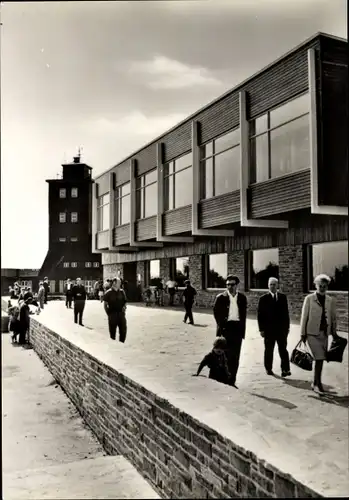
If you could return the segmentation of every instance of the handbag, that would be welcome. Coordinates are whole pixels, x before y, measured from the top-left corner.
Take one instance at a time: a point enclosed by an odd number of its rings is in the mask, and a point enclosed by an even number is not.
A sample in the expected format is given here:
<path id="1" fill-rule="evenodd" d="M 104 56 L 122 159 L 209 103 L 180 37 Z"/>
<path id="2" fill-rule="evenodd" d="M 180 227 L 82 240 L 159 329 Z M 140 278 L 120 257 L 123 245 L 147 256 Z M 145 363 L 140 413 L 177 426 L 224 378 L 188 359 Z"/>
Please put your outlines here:
<path id="1" fill-rule="evenodd" d="M 300 340 L 293 351 L 291 357 L 290 361 L 297 366 L 302 369 L 308 371 L 312 371 L 312 368 L 313 358 L 307 347 L 306 343 L 301 340 Z M 305 347 L 305 350 L 301 350 L 300 347 L 303 343 Z"/>
<path id="2" fill-rule="evenodd" d="M 338 336 L 337 336 L 332 339 L 331 345 L 327 353 L 327 362 L 337 362 L 341 363 L 343 360 L 343 355 L 348 342 L 345 338 Z"/>

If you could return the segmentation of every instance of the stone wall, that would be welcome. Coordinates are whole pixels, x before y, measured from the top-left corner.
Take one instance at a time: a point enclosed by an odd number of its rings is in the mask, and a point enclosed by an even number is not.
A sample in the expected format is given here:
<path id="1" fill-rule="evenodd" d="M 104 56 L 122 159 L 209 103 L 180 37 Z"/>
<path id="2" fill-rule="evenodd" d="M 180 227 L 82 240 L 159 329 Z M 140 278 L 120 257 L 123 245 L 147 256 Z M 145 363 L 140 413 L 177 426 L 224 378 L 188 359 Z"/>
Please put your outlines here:
<path id="1" fill-rule="evenodd" d="M 192 417 L 100 361 L 83 350 L 41 324 L 38 319 L 32 318 L 31 329 L 31 341 L 35 350 L 79 411 L 86 422 L 109 454 L 121 454 L 131 461 L 141 474 L 150 482 L 163 498 L 216 498 L 257 497 L 284 498 L 315 497 L 320 495 L 297 482 L 290 476 L 282 473 L 247 450 L 243 449 Z"/>

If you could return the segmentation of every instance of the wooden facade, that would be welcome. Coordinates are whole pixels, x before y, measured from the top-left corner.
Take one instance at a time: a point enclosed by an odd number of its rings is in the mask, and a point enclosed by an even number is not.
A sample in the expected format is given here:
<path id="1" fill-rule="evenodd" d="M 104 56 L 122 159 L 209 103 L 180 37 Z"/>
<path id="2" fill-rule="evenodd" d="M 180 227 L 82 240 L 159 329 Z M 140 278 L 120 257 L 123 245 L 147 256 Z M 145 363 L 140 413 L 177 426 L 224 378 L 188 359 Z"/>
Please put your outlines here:
<path id="1" fill-rule="evenodd" d="M 316 147 L 315 164 L 297 172 L 249 185 L 244 193 L 244 188 L 208 199 L 200 199 L 191 205 L 160 213 L 146 219 L 134 220 L 131 224 L 118 227 L 112 224 L 108 241 L 105 233 L 97 234 L 96 242 L 98 251 L 113 250 L 113 246 L 129 248 L 130 252 L 119 256 L 125 262 L 139 261 L 141 255 L 147 255 L 147 248 L 137 248 L 137 242 L 163 242 L 165 249 L 149 250 L 151 255 L 160 255 L 170 247 L 178 249 L 178 238 L 194 235 L 194 228 L 197 221 L 199 231 L 194 236 L 202 243 L 204 239 L 222 241 L 222 233 L 216 237 L 214 232 L 217 228 L 227 231 L 227 239 L 234 248 L 237 244 L 244 248 L 263 246 L 265 240 L 269 246 L 276 246 L 280 237 L 284 246 L 298 241 L 297 230 L 293 226 L 296 213 L 306 213 L 310 216 L 309 229 L 299 229 L 300 237 L 307 239 L 305 231 L 314 232 L 314 220 L 318 217 L 312 207 L 313 170 L 316 169 L 320 205 L 329 205 L 333 208 L 346 206 L 348 202 L 348 153 L 346 109 L 342 102 L 347 103 L 347 42 L 326 35 L 318 34 L 235 88 L 222 96 L 96 179 L 97 187 L 96 193 L 97 197 L 110 192 L 110 176 L 112 172 L 114 188 L 130 180 L 132 163 L 136 178 L 157 167 L 162 177 L 163 164 L 192 151 L 193 162 L 198 161 L 193 144 L 193 122 L 198 124 L 198 147 L 241 125 L 241 92 L 246 96 L 246 118 L 252 120 L 310 90 L 310 73 L 309 52 L 313 51 L 315 55 L 316 114 L 317 142 L 310 147 Z M 243 219 L 241 209 L 242 201 L 247 198 L 247 221 Z M 158 153 L 159 145 L 162 149 L 161 162 Z M 229 231 L 235 231 L 234 235 L 229 239 Z M 282 224 L 277 226 L 278 219 L 282 219 Z M 327 220 L 324 213 L 320 221 Z M 191 245 L 186 241 L 185 249 Z M 131 198 L 136 195 L 132 189 Z M 281 226 L 286 229 L 278 230 Z"/>

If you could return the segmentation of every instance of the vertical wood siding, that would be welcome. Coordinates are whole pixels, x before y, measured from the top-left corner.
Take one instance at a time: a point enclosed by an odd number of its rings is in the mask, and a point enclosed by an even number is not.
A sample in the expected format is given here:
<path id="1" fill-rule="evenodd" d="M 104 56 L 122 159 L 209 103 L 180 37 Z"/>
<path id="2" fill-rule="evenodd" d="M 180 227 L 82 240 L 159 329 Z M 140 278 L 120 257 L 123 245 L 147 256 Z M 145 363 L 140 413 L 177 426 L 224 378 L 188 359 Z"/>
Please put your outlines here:
<path id="1" fill-rule="evenodd" d="M 266 217 L 277 214 L 309 207 L 311 202 L 310 197 L 310 169 L 253 185 L 249 188 L 250 210 L 250 217 L 255 218 Z"/>
<path id="2" fill-rule="evenodd" d="M 142 241 L 151 239 L 156 238 L 156 230 L 157 216 L 147 218 L 136 221 L 136 241 Z"/>
<path id="3" fill-rule="evenodd" d="M 172 235 L 181 233 L 191 231 L 192 215 L 192 208 L 190 204 L 189 206 L 181 207 L 177 209 L 166 212 L 163 216 L 163 227 L 164 235 Z"/>
<path id="4" fill-rule="evenodd" d="M 208 228 L 240 221 L 240 191 L 235 191 L 209 199 L 200 201 L 199 220 L 199 224 L 201 228 Z"/>

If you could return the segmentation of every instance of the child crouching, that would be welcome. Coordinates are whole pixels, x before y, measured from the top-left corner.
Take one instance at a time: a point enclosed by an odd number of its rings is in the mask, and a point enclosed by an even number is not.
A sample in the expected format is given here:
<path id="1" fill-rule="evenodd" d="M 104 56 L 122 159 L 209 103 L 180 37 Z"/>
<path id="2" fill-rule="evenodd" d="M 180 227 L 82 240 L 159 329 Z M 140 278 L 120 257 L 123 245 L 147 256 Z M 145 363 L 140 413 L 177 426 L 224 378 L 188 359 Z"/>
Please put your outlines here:
<path id="1" fill-rule="evenodd" d="M 210 369 L 209 374 L 209 378 L 213 379 L 221 383 L 228 384 L 230 377 L 225 350 L 227 345 L 225 337 L 217 337 L 214 342 L 212 351 L 205 356 L 201 362 L 195 375 L 198 376 L 204 367 L 206 366 Z"/>

